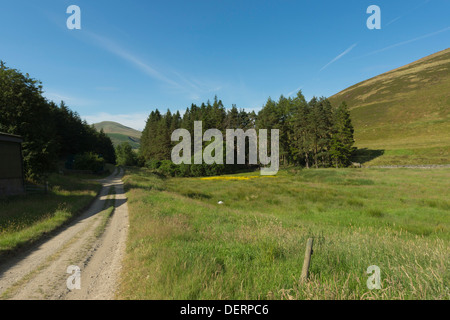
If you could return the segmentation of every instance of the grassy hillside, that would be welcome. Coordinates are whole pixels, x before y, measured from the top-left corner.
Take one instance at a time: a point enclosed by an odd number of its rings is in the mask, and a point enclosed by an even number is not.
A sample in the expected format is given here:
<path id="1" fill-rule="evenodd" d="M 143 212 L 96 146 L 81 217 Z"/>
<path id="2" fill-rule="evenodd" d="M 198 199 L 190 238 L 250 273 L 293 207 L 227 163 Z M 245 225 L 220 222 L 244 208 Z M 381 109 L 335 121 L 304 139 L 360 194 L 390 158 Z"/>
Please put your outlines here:
<path id="1" fill-rule="evenodd" d="M 351 111 L 352 119 L 355 129 L 356 146 L 362 149 L 359 154 L 359 160 L 367 165 L 394 164 L 450 164 L 450 48 L 407 65 L 380 75 L 352 86 L 330 97 L 330 101 L 336 105 L 345 100 Z"/>
<path id="2" fill-rule="evenodd" d="M 121 134 L 117 133 L 107 133 L 107 134 L 111 139 L 114 145 L 115 146 L 116 146 L 123 142 L 127 142 L 131 145 L 133 149 L 138 149 L 140 146 L 140 139 Z"/>
<path id="3" fill-rule="evenodd" d="M 115 147 L 122 142 L 129 142 L 134 149 L 138 149 L 140 145 L 141 132 L 137 130 L 127 127 L 119 123 L 107 121 L 94 124 L 94 127 L 98 130 L 103 129 L 106 134 L 110 137 Z"/>

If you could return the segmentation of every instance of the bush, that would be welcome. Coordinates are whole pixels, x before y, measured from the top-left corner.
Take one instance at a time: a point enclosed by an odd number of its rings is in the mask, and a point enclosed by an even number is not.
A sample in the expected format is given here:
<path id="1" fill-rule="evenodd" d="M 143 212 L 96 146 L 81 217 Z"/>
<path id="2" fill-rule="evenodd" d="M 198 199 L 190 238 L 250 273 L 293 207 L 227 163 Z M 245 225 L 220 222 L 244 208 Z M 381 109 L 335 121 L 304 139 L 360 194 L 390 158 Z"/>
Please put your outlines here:
<path id="1" fill-rule="evenodd" d="M 73 167 L 76 170 L 89 170 L 93 172 L 93 173 L 97 173 L 103 171 L 105 163 L 105 160 L 97 155 L 97 154 L 90 152 L 89 153 L 85 153 L 80 155 L 76 155 L 74 160 Z"/>
<path id="2" fill-rule="evenodd" d="M 161 164 L 161 161 L 153 159 L 148 161 L 145 164 L 146 167 L 150 169 L 155 170 L 159 168 Z"/>
<path id="3" fill-rule="evenodd" d="M 144 156 L 140 154 L 138 154 L 136 158 L 136 165 L 139 167 L 144 167 L 146 166 L 146 162 Z"/>
<path id="4" fill-rule="evenodd" d="M 177 172 L 179 172 L 178 166 L 173 163 L 172 161 L 168 160 L 162 160 L 158 170 L 163 174 L 168 176 L 172 176 L 173 177 L 177 175 Z"/>
<path id="5" fill-rule="evenodd" d="M 131 146 L 128 142 L 124 142 L 122 143 L 116 147 L 116 155 L 117 163 L 118 165 L 127 166 L 133 166 L 137 164 L 138 158 L 137 160 L 137 155 L 133 150 Z"/>
<path id="6" fill-rule="evenodd" d="M 177 172 L 177 176 L 183 177 L 187 177 L 191 176 L 191 170 L 190 165 L 182 163 L 183 164 L 178 165 Z"/>
<path id="7" fill-rule="evenodd" d="M 205 173 L 205 175 L 210 176 L 214 176 L 223 174 L 225 171 L 225 166 L 226 165 L 213 163 L 214 164 L 209 165 L 205 165 L 204 169 Z"/>
<path id="8" fill-rule="evenodd" d="M 205 163 L 199 164 L 185 164 L 183 163 L 179 165 L 174 164 L 171 160 L 164 160 L 160 161 L 158 160 L 153 159 L 146 161 L 145 166 L 148 168 L 166 176 L 177 177 L 195 177 L 212 176 L 221 175 L 229 172 L 230 170 L 223 164 L 217 164 L 215 163 L 210 165 Z M 236 167 L 234 166 L 228 166 L 231 167 Z"/>
<path id="9" fill-rule="evenodd" d="M 205 165 L 203 164 L 192 164 L 190 167 L 190 171 L 192 176 L 196 177 L 205 176 Z"/>

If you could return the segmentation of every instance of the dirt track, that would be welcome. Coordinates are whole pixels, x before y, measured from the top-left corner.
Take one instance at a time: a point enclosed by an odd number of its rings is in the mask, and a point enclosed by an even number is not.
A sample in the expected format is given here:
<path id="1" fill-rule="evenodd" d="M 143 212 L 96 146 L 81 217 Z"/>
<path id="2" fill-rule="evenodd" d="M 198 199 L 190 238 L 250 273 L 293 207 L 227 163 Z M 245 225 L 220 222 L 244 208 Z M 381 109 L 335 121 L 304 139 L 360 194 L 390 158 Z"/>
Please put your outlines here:
<path id="1" fill-rule="evenodd" d="M 103 299 L 114 299 L 121 268 L 121 261 L 125 253 L 125 245 L 128 229 L 128 209 L 121 179 L 123 172 L 117 170 L 114 174 L 102 180 L 103 187 L 99 196 L 88 209 L 74 221 L 50 239 L 29 249 L 10 259 L 0 265 L 0 298 L 5 299 Z M 104 209 L 109 190 L 113 185 L 115 189 L 115 209 L 103 233 L 100 237 L 96 235 L 96 230 L 103 220 L 99 213 Z M 66 273 L 69 266 L 77 266 L 80 271 L 80 289 L 68 288 L 67 279 L 75 274 Z"/>

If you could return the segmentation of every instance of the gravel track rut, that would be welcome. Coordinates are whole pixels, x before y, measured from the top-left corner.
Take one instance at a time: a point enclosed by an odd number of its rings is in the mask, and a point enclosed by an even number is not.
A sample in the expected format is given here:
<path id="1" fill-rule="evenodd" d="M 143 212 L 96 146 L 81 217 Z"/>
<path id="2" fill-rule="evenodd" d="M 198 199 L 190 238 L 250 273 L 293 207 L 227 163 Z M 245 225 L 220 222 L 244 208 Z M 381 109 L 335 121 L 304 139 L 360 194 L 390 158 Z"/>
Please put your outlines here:
<path id="1" fill-rule="evenodd" d="M 72 222 L 47 241 L 34 246 L 0 264 L 0 299 L 29 300 L 41 300 L 45 299 L 64 300 L 107 300 L 114 299 L 120 277 L 121 263 L 125 253 L 126 241 L 128 229 L 128 209 L 122 181 L 123 169 L 117 169 L 112 175 L 102 180 L 102 188 L 99 195 L 89 208 Z M 100 213 L 105 209 L 105 203 L 113 186 L 115 191 L 114 200 L 114 210 L 107 223 L 102 233 L 98 236 L 98 231 L 105 219 Z M 80 284 L 79 288 L 68 285 L 67 279 L 75 274 L 67 272 L 69 266 L 76 266 L 80 272 L 79 276 Z"/>

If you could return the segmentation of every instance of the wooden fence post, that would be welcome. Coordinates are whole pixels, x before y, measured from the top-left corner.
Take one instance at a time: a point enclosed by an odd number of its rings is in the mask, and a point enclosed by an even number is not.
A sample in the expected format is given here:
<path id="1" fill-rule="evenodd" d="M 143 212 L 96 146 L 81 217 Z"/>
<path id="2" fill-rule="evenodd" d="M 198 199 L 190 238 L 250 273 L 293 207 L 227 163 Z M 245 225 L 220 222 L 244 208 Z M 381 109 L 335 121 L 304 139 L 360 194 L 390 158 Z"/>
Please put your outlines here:
<path id="1" fill-rule="evenodd" d="M 309 274 L 309 269 L 311 258 L 312 253 L 313 255 L 313 238 L 309 238 L 307 242 L 304 260 L 301 277 L 302 282 L 306 282 L 308 278 Z"/>

